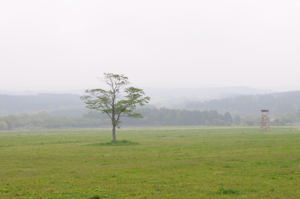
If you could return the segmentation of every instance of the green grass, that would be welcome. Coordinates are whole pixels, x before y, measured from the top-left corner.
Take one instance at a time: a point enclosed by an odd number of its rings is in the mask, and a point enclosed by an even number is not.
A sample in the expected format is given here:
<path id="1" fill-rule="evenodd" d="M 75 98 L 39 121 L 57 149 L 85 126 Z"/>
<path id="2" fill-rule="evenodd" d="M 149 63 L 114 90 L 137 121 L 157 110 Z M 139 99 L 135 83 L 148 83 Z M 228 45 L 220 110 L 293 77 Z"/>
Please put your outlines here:
<path id="1" fill-rule="evenodd" d="M 113 144 L 109 142 L 111 138 L 109 130 L 67 130 L 31 132 L 0 132 L 0 199 L 105 199 L 227 199 L 231 198 L 252 199 L 300 199 L 300 130 L 292 128 L 276 128 L 269 132 L 261 132 L 255 128 L 189 128 L 133 129 L 121 130 L 118 135 L 119 140 L 128 140 Z"/>
<path id="2" fill-rule="evenodd" d="M 90 144 L 90 146 L 124 146 L 133 145 L 137 145 L 138 143 L 126 140 L 119 140 L 121 141 L 111 142 L 113 141 L 102 143 Z"/>

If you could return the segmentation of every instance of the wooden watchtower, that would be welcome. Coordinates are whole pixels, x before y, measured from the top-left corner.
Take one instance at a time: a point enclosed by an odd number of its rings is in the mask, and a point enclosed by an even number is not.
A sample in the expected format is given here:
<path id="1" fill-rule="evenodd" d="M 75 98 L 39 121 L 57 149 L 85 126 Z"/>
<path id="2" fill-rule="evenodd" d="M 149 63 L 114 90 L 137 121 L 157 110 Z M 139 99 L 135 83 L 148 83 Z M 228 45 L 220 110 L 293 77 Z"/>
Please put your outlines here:
<path id="1" fill-rule="evenodd" d="M 265 109 L 262 109 L 261 112 L 261 129 L 265 131 L 269 130 L 270 128 L 270 121 L 269 114 L 269 110 Z"/>

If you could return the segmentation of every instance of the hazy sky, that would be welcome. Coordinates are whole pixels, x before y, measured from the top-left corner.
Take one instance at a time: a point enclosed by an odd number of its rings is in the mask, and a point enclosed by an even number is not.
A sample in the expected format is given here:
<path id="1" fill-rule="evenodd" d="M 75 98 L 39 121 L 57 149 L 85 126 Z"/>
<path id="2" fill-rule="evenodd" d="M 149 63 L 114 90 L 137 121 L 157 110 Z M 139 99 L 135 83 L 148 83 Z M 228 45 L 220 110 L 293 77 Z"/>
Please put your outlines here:
<path id="1" fill-rule="evenodd" d="M 102 85 L 96 79 L 104 72 L 124 73 L 129 76 L 131 81 L 142 87 L 181 87 L 244 86 L 273 89 L 300 89 L 300 0 L 195 0 L 153 0 L 147 1 L 135 0 L 13 0 L 1 0 L 0 5 L 0 90 L 56 90 L 79 89 Z"/>

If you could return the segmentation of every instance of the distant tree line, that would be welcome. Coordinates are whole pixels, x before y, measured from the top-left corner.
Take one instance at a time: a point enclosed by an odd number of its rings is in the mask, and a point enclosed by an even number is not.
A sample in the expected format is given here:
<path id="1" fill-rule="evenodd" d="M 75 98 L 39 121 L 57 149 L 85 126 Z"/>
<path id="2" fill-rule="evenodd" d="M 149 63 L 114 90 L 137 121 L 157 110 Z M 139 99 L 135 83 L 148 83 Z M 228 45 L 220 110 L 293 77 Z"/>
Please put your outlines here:
<path id="1" fill-rule="evenodd" d="M 162 108 L 160 109 L 147 108 L 138 110 L 144 117 L 141 119 L 137 120 L 129 118 L 124 118 L 124 126 L 169 126 L 192 125 L 215 126 L 228 126 L 233 125 L 234 121 L 230 113 L 221 114 L 215 111 L 198 111 L 176 110 Z M 69 128 L 84 128 L 105 127 L 109 127 L 110 122 L 105 115 L 95 112 L 89 112 L 80 117 L 54 116 L 46 112 L 41 112 L 39 113 L 31 114 L 9 115 L 0 117 L 0 130 L 25 129 L 46 129 Z"/>
<path id="2" fill-rule="evenodd" d="M 31 114 L 9 115 L 0 117 L 0 130 L 5 130 L 26 129 L 42 129 L 77 128 L 99 127 L 99 121 L 100 120 L 81 117 L 54 116 L 46 112 L 40 112 L 42 113 Z M 101 125 L 101 120 L 100 123 Z"/>
<path id="3" fill-rule="evenodd" d="M 143 115 L 143 118 L 138 120 L 129 118 L 123 118 L 124 126 L 137 126 L 141 127 L 146 126 L 220 126 L 258 126 L 260 123 L 260 115 L 254 116 L 246 116 L 242 117 L 238 115 L 233 115 L 229 113 L 219 113 L 216 111 L 197 111 L 181 110 L 162 108 L 159 109 L 155 108 L 144 108 L 137 111 Z M 41 113 L 29 114 L 9 115 L 0 117 L 0 130 L 29 129 L 52 129 L 75 128 L 89 128 L 110 127 L 110 121 L 103 115 L 96 112 L 88 112 L 79 117 L 52 115 L 46 112 L 39 112 Z M 299 117 L 292 115 L 285 116 L 278 118 L 271 118 L 271 124 L 280 126 L 293 124 L 300 120 L 300 110 L 299 113 Z"/>

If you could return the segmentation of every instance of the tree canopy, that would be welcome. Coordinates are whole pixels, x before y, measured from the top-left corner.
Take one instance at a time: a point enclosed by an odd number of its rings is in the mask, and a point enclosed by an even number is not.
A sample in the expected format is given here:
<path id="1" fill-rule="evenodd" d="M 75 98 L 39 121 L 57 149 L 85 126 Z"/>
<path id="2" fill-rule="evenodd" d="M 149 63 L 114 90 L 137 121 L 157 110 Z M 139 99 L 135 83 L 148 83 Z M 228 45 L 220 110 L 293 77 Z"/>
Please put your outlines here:
<path id="1" fill-rule="evenodd" d="M 107 115 L 111 121 L 112 127 L 112 134 L 113 138 L 112 141 L 115 142 L 116 140 L 116 127 L 120 127 L 121 121 L 121 116 L 134 117 L 142 117 L 142 115 L 135 111 L 137 106 L 142 106 L 150 102 L 150 97 L 146 96 L 143 89 L 138 88 L 130 86 L 129 87 L 130 83 L 127 76 L 120 74 L 108 73 L 104 73 L 104 81 L 107 87 L 108 88 L 101 88 L 86 90 L 87 95 L 82 96 L 81 98 L 89 109 L 96 110 L 103 113 Z"/>

